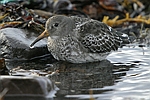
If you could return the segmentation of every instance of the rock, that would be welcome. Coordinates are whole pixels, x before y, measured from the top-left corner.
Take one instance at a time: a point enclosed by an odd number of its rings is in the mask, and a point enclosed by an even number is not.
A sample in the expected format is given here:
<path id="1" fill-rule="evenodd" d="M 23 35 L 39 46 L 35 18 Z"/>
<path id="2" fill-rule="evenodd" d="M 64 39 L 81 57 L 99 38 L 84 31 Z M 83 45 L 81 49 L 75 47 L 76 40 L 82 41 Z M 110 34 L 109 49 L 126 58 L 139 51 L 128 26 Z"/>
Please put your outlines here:
<path id="1" fill-rule="evenodd" d="M 0 93 L 5 89 L 7 89 L 8 90 L 4 97 L 7 100 L 7 98 L 13 98 L 15 99 L 19 97 L 29 98 L 30 97 L 34 98 L 34 99 L 31 100 L 36 100 L 35 98 L 49 98 L 53 98 L 55 94 L 58 89 L 48 78 L 44 77 L 36 76 L 37 77 L 31 76 L 8 76 L 4 75 L 6 76 L 1 76 L 0 79 Z M 23 100 L 21 99 L 20 99 L 18 100 Z M 10 99 L 12 100 L 13 100 L 13 99 Z"/>
<path id="2" fill-rule="evenodd" d="M 44 40 L 39 41 L 35 46 L 34 48 L 30 48 L 29 44 L 30 45 L 38 35 L 37 33 L 37 35 L 33 32 L 27 31 L 29 30 L 14 28 L 4 28 L 6 29 L 1 29 L 0 32 L 0 56 L 1 58 L 12 59 L 31 59 L 36 57 L 45 55 L 46 54 L 50 54 L 47 49 L 46 43 L 47 43 L 46 39 Z"/>

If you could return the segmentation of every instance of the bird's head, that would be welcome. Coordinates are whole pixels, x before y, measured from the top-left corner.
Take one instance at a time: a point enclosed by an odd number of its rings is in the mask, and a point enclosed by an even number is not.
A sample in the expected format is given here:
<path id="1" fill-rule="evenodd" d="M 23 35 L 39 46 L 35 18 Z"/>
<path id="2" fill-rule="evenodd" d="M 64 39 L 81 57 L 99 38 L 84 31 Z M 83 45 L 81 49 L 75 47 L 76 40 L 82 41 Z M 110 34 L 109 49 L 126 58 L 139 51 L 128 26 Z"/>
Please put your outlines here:
<path id="1" fill-rule="evenodd" d="M 30 45 L 32 47 L 35 43 L 44 38 L 50 36 L 51 39 L 55 39 L 54 40 L 64 36 L 68 34 L 70 34 L 74 27 L 73 21 L 68 17 L 63 15 L 56 15 L 58 16 L 54 16 L 48 19 L 45 26 L 45 30 L 42 34 L 38 36 L 36 40 Z"/>

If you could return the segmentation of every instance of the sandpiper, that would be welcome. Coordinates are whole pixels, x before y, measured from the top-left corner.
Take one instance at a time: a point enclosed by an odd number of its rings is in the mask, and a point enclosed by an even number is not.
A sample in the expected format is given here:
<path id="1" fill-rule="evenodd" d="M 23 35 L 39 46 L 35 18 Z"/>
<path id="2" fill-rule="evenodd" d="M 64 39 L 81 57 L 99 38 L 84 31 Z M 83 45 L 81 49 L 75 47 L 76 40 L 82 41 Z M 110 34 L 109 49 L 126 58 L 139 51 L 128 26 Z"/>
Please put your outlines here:
<path id="1" fill-rule="evenodd" d="M 79 63 L 94 62 L 104 60 L 112 51 L 116 51 L 118 49 L 122 42 L 122 40 L 118 34 L 114 29 L 102 22 L 88 18 L 84 18 L 73 16 L 69 17 L 64 15 L 57 15 L 48 19 L 45 26 L 45 31 L 40 35 L 37 38 L 30 46 L 32 46 L 37 42 L 42 39 L 46 37 L 48 37 L 48 43 L 47 45 L 48 49 L 51 53 L 57 60 L 61 60 L 70 62 L 75 63 Z"/>

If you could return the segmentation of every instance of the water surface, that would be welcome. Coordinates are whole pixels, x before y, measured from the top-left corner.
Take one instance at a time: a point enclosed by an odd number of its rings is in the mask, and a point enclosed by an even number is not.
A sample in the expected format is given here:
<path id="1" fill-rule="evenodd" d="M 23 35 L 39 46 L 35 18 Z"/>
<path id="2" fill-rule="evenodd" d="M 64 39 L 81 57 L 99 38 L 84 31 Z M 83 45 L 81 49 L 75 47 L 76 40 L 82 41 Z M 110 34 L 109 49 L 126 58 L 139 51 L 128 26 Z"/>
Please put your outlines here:
<path id="1" fill-rule="evenodd" d="M 56 85 L 59 89 L 56 94 L 56 95 L 53 100 L 80 100 L 78 99 L 85 100 L 150 100 L 150 48 L 148 47 L 143 47 L 143 48 L 136 46 L 132 46 L 128 47 L 126 46 L 124 47 L 119 49 L 118 51 L 114 52 L 107 57 L 107 60 L 101 61 L 103 62 L 99 62 L 84 64 L 73 64 L 65 62 L 61 62 L 49 63 L 49 61 L 33 62 L 21 62 L 20 65 L 29 70 L 30 69 L 34 69 L 39 70 L 39 72 L 44 70 L 51 71 L 59 70 L 59 74 L 55 75 L 49 77 Z M 15 63 L 14 65 L 10 64 L 9 63 L 9 67 L 20 66 Z"/>
<path id="2" fill-rule="evenodd" d="M 66 72 L 67 76 L 65 76 L 70 78 L 68 79 L 65 78 L 66 82 L 67 80 L 66 84 L 62 84 L 59 86 L 60 90 L 57 95 L 56 100 L 60 100 L 60 97 L 66 99 L 70 99 L 79 100 L 77 99 L 90 100 L 88 99 L 95 100 L 150 100 L 150 52 L 150 48 L 148 47 L 141 48 L 137 46 L 133 47 L 133 46 L 129 47 L 124 47 L 120 49 L 116 52 L 114 52 L 107 57 L 108 61 L 101 63 L 100 62 L 97 66 L 93 64 L 93 66 L 88 65 L 88 67 L 82 67 L 78 68 L 78 66 L 76 67 L 78 70 L 74 71 Z M 79 71 L 84 70 L 83 73 Z M 60 82 L 64 82 L 64 78 L 63 81 Z"/>

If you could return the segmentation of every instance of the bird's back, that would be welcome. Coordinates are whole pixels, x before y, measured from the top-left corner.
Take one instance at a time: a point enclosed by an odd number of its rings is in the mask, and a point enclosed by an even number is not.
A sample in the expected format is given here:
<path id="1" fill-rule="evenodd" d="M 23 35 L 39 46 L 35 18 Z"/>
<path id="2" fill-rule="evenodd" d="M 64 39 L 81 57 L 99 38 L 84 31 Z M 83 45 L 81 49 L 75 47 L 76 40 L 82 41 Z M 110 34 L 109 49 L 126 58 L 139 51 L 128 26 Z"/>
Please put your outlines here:
<path id="1" fill-rule="evenodd" d="M 76 24 L 76 29 L 73 31 L 77 31 L 73 33 L 77 34 L 77 37 L 81 43 L 85 48 L 89 50 L 89 52 L 98 53 L 105 53 L 107 52 L 116 51 L 121 44 L 122 40 L 117 33 L 117 31 L 116 31 L 110 27 L 103 23 L 99 21 L 91 19 L 85 18 L 73 17 L 73 21 L 74 19 Z"/>

